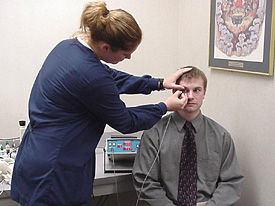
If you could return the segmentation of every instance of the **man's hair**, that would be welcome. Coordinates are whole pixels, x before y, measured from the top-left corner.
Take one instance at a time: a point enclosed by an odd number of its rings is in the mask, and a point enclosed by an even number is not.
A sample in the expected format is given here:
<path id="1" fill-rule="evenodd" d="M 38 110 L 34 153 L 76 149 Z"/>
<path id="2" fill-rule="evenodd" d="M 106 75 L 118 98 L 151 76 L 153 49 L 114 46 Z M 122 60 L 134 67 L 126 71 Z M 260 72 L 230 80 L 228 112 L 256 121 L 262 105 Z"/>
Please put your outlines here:
<path id="1" fill-rule="evenodd" d="M 207 85 L 207 79 L 203 71 L 202 71 L 196 67 L 192 66 L 184 66 L 186 67 L 182 67 L 181 69 L 186 68 L 192 68 L 192 70 L 189 70 L 191 71 L 185 73 L 180 77 L 179 78 L 177 81 L 178 84 L 181 80 L 187 79 L 196 78 L 197 78 L 201 77 L 203 81 L 204 86 L 204 90 L 206 91 Z"/>

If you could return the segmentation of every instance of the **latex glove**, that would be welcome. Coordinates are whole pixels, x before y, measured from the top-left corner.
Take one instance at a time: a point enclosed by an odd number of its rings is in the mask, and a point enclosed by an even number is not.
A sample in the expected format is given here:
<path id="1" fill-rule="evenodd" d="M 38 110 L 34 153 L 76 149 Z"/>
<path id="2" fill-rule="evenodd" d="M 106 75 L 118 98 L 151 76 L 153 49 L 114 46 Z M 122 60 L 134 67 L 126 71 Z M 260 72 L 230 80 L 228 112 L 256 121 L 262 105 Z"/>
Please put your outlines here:
<path id="1" fill-rule="evenodd" d="M 1 170 L 3 175 L 4 174 L 11 173 L 12 172 L 10 168 L 8 163 L 2 160 L 0 162 L 0 172 Z"/>
<path id="2" fill-rule="evenodd" d="M 6 183 L 11 184 L 11 178 L 12 178 L 11 174 L 7 173 L 8 174 L 2 174 L 3 177 Z"/>

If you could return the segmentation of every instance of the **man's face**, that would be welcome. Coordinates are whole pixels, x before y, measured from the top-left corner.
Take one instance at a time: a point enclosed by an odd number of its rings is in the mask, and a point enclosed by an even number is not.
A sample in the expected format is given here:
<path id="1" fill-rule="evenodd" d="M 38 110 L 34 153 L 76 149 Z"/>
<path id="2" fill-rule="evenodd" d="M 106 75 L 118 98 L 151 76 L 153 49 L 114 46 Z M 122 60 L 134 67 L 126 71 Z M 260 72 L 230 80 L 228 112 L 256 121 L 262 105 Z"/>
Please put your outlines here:
<path id="1" fill-rule="evenodd" d="M 179 84 L 185 87 L 185 89 L 184 93 L 187 95 L 188 99 L 187 103 L 182 112 L 189 113 L 197 114 L 200 112 L 200 108 L 203 102 L 205 95 L 204 83 L 202 78 L 201 77 L 197 77 L 199 78 L 184 79 L 179 82 Z"/>

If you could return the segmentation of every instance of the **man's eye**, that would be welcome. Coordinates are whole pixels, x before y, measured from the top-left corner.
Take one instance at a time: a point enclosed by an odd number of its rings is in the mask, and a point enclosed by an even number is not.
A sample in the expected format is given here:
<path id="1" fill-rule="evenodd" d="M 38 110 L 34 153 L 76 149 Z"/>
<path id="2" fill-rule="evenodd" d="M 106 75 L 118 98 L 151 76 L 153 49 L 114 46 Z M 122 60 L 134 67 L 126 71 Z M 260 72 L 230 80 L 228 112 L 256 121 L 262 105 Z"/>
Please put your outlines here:
<path id="1" fill-rule="evenodd" d="M 185 89 L 181 92 L 186 93 L 188 93 L 188 91 L 189 90 Z"/>
<path id="2" fill-rule="evenodd" d="M 197 93 L 201 91 L 201 89 L 197 88 L 199 89 L 194 89 L 194 92 Z"/>

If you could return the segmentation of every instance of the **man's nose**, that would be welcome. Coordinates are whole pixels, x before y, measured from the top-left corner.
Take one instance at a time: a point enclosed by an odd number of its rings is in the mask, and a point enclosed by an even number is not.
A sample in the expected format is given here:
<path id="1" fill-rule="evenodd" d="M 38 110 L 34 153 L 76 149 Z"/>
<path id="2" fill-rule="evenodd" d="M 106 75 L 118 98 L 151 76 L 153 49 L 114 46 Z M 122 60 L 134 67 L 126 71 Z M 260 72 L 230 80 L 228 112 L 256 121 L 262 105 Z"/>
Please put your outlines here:
<path id="1" fill-rule="evenodd" d="M 187 92 L 187 97 L 189 98 L 193 98 L 193 90 L 192 92 L 191 90 Z"/>

